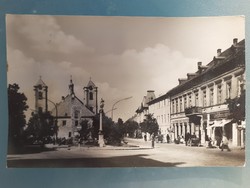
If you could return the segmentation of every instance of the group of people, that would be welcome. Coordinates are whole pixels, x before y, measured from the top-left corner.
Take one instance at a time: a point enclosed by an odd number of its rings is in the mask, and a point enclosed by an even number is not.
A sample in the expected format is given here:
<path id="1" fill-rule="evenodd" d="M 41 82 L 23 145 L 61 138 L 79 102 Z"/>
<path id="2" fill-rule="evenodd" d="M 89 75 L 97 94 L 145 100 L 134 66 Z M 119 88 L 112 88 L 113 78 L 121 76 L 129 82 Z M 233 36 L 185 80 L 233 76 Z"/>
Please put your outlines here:
<path id="1" fill-rule="evenodd" d="M 198 137 L 194 134 L 196 133 L 190 134 L 191 133 L 186 133 L 185 135 L 185 139 L 183 136 L 179 136 L 178 134 L 177 139 L 174 140 L 175 143 L 178 144 L 182 143 L 183 145 L 184 141 L 186 146 L 187 146 L 191 139 L 195 139 Z M 227 149 L 227 151 L 231 151 L 229 147 L 229 142 L 226 136 L 227 135 L 223 135 L 222 139 L 220 143 L 219 147 L 221 150 L 222 152 L 225 149 Z M 207 143 L 207 147 L 211 147 L 212 149 L 213 145 L 212 147 L 212 142 L 211 137 L 210 139 L 207 135 L 205 140 L 208 144 Z M 152 146 L 153 149 L 154 147 L 155 136 L 153 133 L 151 136 Z M 166 137 L 167 143 L 170 143 L 171 138 L 170 137 L 168 133 Z M 148 136 L 144 135 L 144 140 L 147 141 L 147 137 Z"/>

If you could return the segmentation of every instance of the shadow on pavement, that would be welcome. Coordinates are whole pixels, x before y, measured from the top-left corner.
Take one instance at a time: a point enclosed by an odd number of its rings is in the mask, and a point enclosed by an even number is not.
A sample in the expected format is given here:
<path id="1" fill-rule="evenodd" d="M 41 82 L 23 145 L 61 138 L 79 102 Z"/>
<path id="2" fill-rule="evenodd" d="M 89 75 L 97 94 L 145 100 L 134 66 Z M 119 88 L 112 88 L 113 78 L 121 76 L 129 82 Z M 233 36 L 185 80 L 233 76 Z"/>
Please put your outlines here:
<path id="1" fill-rule="evenodd" d="M 47 151 L 53 151 L 57 149 L 55 148 L 47 148 L 43 145 L 28 145 L 18 148 L 16 148 L 12 150 L 8 151 L 8 155 L 13 154 L 30 154 L 39 153 Z"/>
<path id="2" fill-rule="evenodd" d="M 49 167 L 53 168 L 68 167 L 72 168 L 89 167 L 176 167 L 177 165 L 184 164 L 183 162 L 173 163 L 166 162 L 162 162 L 155 160 L 143 158 L 148 155 L 133 155 L 131 156 L 121 156 L 117 157 L 101 158 L 77 158 L 55 159 L 34 159 L 12 160 L 8 160 L 7 163 L 8 168 L 40 168 L 38 167 L 45 168 L 49 168 Z"/>

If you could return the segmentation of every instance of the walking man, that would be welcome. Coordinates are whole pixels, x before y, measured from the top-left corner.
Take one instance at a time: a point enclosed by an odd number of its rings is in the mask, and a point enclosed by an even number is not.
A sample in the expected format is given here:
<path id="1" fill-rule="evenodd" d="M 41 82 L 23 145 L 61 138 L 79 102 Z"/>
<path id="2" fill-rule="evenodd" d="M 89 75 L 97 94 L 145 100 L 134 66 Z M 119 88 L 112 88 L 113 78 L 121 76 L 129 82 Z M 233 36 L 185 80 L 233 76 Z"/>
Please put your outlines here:
<path id="1" fill-rule="evenodd" d="M 224 149 L 228 149 L 226 150 L 231 151 L 228 145 L 229 143 L 227 138 L 224 134 L 222 140 L 221 144 L 221 148 L 220 148 L 222 152 Z"/>

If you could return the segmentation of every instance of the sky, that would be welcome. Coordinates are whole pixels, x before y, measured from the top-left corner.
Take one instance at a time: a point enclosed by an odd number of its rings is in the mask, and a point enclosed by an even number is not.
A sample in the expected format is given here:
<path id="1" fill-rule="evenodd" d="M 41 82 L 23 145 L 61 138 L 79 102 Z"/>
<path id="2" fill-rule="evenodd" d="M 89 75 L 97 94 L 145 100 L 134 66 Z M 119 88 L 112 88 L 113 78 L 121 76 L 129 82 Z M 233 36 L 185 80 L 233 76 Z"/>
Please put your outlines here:
<path id="1" fill-rule="evenodd" d="M 21 91 L 29 98 L 27 102 L 30 108 L 27 113 L 28 117 L 34 107 L 34 94 L 33 87 L 41 75 L 48 88 L 48 98 L 56 103 L 60 102 L 62 96 L 69 94 L 68 86 L 71 74 L 74 83 L 76 96 L 83 101 L 83 89 L 91 78 L 98 88 L 99 92 L 99 99 L 103 98 L 105 102 L 104 110 L 107 116 L 111 116 L 110 110 L 115 102 L 124 98 L 133 97 L 127 100 L 117 103 L 114 113 L 113 120 L 121 118 L 125 121 L 134 115 L 136 110 L 140 105 L 147 90 L 154 90 L 156 97 L 164 94 L 169 90 L 178 85 L 178 78 L 186 78 L 188 73 L 197 72 L 197 62 L 201 61 L 203 65 L 208 64 L 216 54 L 217 49 L 225 50 L 231 46 L 234 38 L 238 38 L 239 41 L 245 38 L 245 20 L 244 16 L 214 17 L 184 17 L 180 18 L 160 17 L 119 17 L 111 16 L 107 17 L 99 16 L 60 16 L 38 15 L 8 15 L 6 17 L 8 77 L 8 84 L 18 83 Z M 50 105 L 49 110 L 54 107 Z"/>

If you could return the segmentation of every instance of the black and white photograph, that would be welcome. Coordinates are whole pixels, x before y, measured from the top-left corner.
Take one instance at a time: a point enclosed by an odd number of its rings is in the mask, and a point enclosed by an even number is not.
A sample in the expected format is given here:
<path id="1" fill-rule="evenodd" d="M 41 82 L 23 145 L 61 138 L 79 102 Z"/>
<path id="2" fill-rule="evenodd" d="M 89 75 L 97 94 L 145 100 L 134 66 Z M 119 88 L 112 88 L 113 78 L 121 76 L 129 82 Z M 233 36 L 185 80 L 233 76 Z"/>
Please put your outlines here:
<path id="1" fill-rule="evenodd" d="M 245 167 L 246 122 L 245 111 L 246 74 L 245 69 L 245 16 L 189 17 L 140 17 L 118 16 L 70 16 L 7 14 L 6 19 L 8 115 L 8 141 L 7 168 L 82 168 L 125 167 Z"/>

